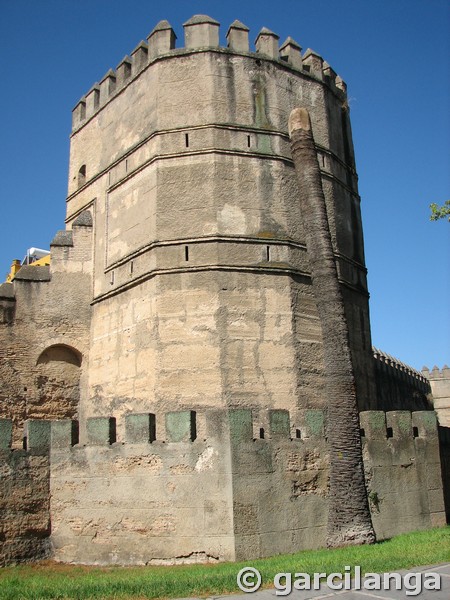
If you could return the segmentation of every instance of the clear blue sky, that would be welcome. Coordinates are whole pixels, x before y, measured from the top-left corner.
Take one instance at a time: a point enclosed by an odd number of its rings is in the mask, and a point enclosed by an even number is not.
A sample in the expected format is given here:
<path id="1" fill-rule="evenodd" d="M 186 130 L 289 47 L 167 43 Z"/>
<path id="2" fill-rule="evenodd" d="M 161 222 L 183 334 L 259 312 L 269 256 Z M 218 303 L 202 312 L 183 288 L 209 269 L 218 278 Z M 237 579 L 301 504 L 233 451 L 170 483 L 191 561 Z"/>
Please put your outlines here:
<path id="1" fill-rule="evenodd" d="M 299 0 L 269 1 L 121 0 L 2 0 L 0 31 L 1 69 L 1 166 L 0 277 L 6 275 L 12 258 L 22 258 L 28 246 L 47 248 L 56 231 L 64 228 L 71 109 L 85 92 L 148 35 L 159 20 L 168 19 L 177 33 L 179 46 L 183 45 L 182 23 L 195 13 L 207 13 L 221 22 L 221 44 L 225 45 L 227 26 L 236 18 L 249 25 L 251 42 L 264 25 L 278 34 L 282 43 L 289 34 L 305 49 L 310 47 L 323 56 L 348 84 L 357 167 L 359 175 L 369 281 L 372 334 L 373 344 L 415 367 L 450 364 L 450 223 L 429 221 L 429 202 L 443 203 L 449 196 L 450 88 L 450 3 L 446 0 Z"/>

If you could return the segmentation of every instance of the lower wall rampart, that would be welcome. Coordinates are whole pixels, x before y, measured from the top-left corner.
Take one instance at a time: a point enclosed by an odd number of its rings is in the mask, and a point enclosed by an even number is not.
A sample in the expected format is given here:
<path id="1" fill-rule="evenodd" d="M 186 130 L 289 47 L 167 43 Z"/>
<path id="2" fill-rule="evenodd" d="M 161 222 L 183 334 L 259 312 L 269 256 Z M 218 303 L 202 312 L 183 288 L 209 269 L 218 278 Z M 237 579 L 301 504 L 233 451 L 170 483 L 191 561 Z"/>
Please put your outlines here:
<path id="1" fill-rule="evenodd" d="M 369 411 L 360 415 L 360 419 L 363 436 L 363 451 L 368 491 L 374 527 L 379 541 L 406 532 L 445 525 L 445 518 L 439 445 L 436 417 L 434 411 L 393 411 L 385 413 L 381 411 Z"/>
<path id="2" fill-rule="evenodd" d="M 12 426 L 11 420 L 0 419 L 0 566 L 22 561 L 42 559 L 50 555 L 49 473 L 50 475 L 48 446 L 50 430 L 50 422 L 29 422 L 27 436 L 25 442 L 26 450 L 11 450 Z"/>
<path id="3" fill-rule="evenodd" d="M 291 415 L 285 410 L 256 411 L 219 409 L 206 411 L 200 416 L 190 410 L 165 414 L 165 441 L 159 441 L 153 414 L 127 414 L 122 439 L 117 440 L 115 418 L 99 417 L 86 420 L 85 445 L 78 444 L 78 423 L 70 420 L 52 422 L 50 443 L 50 421 L 28 421 L 28 450 L 9 450 L 8 421 L 2 421 L 0 500 L 8 515 L 3 522 L 1 559 L 3 563 L 45 556 L 49 551 L 49 505 L 51 517 L 51 548 L 56 561 L 92 564 L 155 564 L 248 559 L 324 546 L 328 508 L 328 456 L 324 413 L 319 410 L 303 410 Z M 403 532 L 445 525 L 445 517 L 436 418 L 432 411 L 361 412 L 361 430 L 371 510 L 378 540 Z M 202 420 L 202 438 L 197 437 L 197 419 Z M 47 450 L 50 444 L 50 478 Z"/>

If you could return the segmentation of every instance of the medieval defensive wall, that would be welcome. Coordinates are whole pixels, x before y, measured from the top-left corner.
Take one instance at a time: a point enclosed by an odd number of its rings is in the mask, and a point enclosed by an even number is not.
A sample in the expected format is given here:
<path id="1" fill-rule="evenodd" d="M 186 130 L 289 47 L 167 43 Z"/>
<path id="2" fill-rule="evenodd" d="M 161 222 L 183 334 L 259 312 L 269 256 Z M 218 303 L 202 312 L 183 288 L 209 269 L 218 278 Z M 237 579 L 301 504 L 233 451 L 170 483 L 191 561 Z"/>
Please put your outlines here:
<path id="1" fill-rule="evenodd" d="M 73 109 L 66 224 L 51 242 L 50 266 L 22 266 L 11 282 L 0 285 L 0 502 L 5 511 L 0 534 L 1 563 L 51 556 L 66 562 L 137 564 L 250 558 L 320 546 L 324 542 L 328 465 L 321 326 L 313 293 L 287 127 L 290 110 L 304 105 L 311 116 L 336 264 L 344 300 L 361 415 L 361 428 L 373 521 L 379 538 L 445 523 L 439 438 L 428 379 L 372 347 L 359 195 L 345 83 L 322 57 L 289 38 L 280 45 L 278 35 L 263 27 L 250 48 L 248 27 L 236 20 L 227 30 L 227 47 L 219 46 L 219 22 L 198 14 L 184 24 L 184 46 L 177 48 L 175 31 L 162 20 L 132 52 L 89 89 Z"/>

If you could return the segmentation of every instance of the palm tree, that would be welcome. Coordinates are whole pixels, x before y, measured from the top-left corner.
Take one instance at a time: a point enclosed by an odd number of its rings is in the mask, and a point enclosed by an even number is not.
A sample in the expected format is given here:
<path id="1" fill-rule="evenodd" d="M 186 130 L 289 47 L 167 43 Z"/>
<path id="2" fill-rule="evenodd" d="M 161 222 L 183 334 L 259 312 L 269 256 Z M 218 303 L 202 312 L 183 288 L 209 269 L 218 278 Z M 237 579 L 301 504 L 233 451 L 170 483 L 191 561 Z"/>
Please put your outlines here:
<path id="1" fill-rule="evenodd" d="M 327 530 L 327 547 L 333 547 L 352 544 L 373 543 L 375 538 L 368 502 L 364 473 L 355 382 L 349 342 L 349 336 L 330 233 L 318 161 L 308 111 L 302 107 L 292 110 L 289 120 L 289 129 L 292 155 L 297 175 L 300 206 L 311 270 L 312 284 L 322 328 L 325 380 L 328 414 L 327 434 L 330 450 L 329 512 Z"/>

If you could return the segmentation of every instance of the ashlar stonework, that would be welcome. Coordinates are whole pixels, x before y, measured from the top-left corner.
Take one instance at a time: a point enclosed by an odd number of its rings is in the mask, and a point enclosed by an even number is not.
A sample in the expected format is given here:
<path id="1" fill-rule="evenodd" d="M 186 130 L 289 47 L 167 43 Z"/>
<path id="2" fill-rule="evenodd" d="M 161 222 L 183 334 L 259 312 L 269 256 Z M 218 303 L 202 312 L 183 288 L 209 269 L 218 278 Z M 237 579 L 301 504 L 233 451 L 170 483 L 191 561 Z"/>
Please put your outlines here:
<path id="1" fill-rule="evenodd" d="M 264 27 L 250 49 L 248 27 L 236 20 L 227 31 L 227 48 L 219 46 L 219 22 L 198 14 L 184 24 L 185 46 L 175 48 L 176 35 L 167 20 L 159 23 L 146 39 L 87 92 L 73 110 L 66 222 L 51 243 L 50 267 L 22 266 L 12 282 L 0 285 L 0 504 L 4 515 L 0 532 L 0 564 L 52 555 L 59 561 L 96 564 L 149 564 L 246 559 L 316 547 L 324 543 L 329 462 L 327 449 L 321 325 L 313 292 L 288 135 L 288 117 L 293 108 L 304 105 L 311 116 L 334 252 L 344 301 L 360 408 L 366 471 L 377 537 L 445 523 L 438 431 L 427 377 L 372 348 L 360 205 L 345 83 L 319 55 L 288 38 L 280 47 L 278 36 Z"/>

